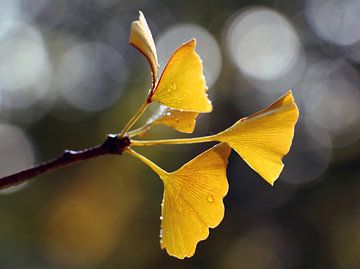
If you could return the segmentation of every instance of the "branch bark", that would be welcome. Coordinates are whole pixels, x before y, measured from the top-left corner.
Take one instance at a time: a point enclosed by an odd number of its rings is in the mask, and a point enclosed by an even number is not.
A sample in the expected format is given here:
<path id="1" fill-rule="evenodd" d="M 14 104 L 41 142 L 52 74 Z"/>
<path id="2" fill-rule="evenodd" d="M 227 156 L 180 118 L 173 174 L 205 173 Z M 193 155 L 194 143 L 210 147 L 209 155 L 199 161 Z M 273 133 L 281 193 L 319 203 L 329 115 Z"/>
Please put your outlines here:
<path id="1" fill-rule="evenodd" d="M 0 189 L 3 189 L 20 184 L 29 180 L 35 177 L 58 169 L 63 167 L 68 166 L 80 161 L 93 158 L 104 155 L 109 154 L 116 154 L 121 155 L 126 147 L 130 145 L 130 140 L 127 136 L 120 138 L 116 135 L 108 135 L 106 140 L 102 144 L 95 147 L 82 150 L 79 151 L 65 150 L 63 154 L 57 158 L 22 171 L 0 178 Z"/>

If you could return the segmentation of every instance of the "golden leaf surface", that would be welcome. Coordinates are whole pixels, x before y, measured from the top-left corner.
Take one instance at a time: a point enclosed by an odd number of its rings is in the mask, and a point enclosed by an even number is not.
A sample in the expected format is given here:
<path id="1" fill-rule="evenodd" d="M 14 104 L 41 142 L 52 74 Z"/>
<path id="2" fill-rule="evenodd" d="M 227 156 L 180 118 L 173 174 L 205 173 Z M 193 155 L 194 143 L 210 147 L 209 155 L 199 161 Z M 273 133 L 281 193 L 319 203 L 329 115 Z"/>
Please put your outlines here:
<path id="1" fill-rule="evenodd" d="M 196 120 L 199 114 L 199 113 L 195 112 L 183 111 L 172 109 L 163 105 L 161 105 L 156 113 L 151 117 L 147 123 L 148 126 L 150 124 L 155 125 L 162 124 L 172 128 L 180 132 L 187 133 L 192 133 L 194 130 L 196 124 Z"/>
<path id="2" fill-rule="evenodd" d="M 272 185 L 279 176 L 283 168 L 282 157 L 288 153 L 294 136 L 294 128 L 298 118 L 299 112 L 290 90 L 285 95 L 266 108 L 248 117 L 241 119 L 229 128 L 220 133 L 216 136 L 216 140 L 227 143 L 244 159 L 247 164 L 268 182 Z"/>
<path id="3" fill-rule="evenodd" d="M 157 80 L 158 72 L 158 61 L 156 49 L 154 41 L 152 35 L 145 18 L 142 12 L 139 10 L 139 19 L 132 22 L 130 32 L 129 43 L 137 49 L 145 56 L 149 63 L 152 71 L 153 81 L 154 86 Z"/>
<path id="4" fill-rule="evenodd" d="M 161 243 L 161 247 L 166 249 L 167 253 L 180 259 L 193 256 L 198 242 L 207 238 L 209 234 L 209 228 L 213 228 L 219 225 L 223 218 L 224 214 L 224 210 L 223 199 L 227 193 L 228 189 L 228 184 L 226 174 L 226 170 L 228 159 L 231 149 L 226 143 L 220 143 L 199 155 L 174 172 L 159 174 L 163 181 L 164 185 L 164 193 L 162 205 Z"/>
<path id="5" fill-rule="evenodd" d="M 158 102 L 174 109 L 196 112 L 210 112 L 212 109 L 212 105 L 207 95 L 207 89 L 203 73 L 203 69 L 201 60 L 199 56 L 195 51 L 196 43 L 195 39 L 192 39 L 178 48 L 173 54 L 169 60 L 156 87 L 149 98 L 150 101 L 158 101 Z"/>

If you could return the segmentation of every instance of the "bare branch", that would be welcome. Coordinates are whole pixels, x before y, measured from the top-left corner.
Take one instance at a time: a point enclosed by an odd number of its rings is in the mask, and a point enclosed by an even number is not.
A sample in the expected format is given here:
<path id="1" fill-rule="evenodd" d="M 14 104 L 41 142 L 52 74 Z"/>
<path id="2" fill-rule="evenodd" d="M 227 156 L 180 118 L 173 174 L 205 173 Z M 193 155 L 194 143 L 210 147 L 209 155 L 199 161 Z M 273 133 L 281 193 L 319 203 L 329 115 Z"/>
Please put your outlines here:
<path id="1" fill-rule="evenodd" d="M 58 169 L 63 167 L 68 166 L 80 161 L 108 154 L 116 154 L 121 155 L 126 147 L 130 145 L 130 141 L 127 136 L 120 138 L 116 135 L 108 135 L 106 140 L 100 145 L 95 147 L 82 150 L 78 151 L 66 150 L 64 152 L 61 156 L 57 158 L 22 171 L 0 178 L 0 189 L 3 189 L 20 184 L 29 180 L 35 177 Z"/>

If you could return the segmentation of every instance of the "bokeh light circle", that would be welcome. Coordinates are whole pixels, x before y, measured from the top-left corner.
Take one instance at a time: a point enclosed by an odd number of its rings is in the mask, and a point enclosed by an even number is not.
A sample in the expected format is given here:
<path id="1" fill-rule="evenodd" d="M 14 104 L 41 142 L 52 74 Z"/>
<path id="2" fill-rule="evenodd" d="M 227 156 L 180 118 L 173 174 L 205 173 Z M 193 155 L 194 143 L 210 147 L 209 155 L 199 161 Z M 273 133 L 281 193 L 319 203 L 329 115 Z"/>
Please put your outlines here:
<path id="1" fill-rule="evenodd" d="M 360 78 L 356 69 L 342 58 L 331 60 L 318 57 L 308 57 L 308 63 L 302 79 L 296 84 L 295 99 L 300 109 L 300 116 L 299 121 L 304 124 L 305 130 L 311 136 L 321 145 L 332 148 L 340 148 L 348 146 L 357 141 L 360 137 L 359 133 L 360 127 L 360 109 L 358 105 L 360 102 L 360 93 L 356 85 L 360 84 Z"/>
<path id="2" fill-rule="evenodd" d="M 322 39 L 337 45 L 344 45 L 342 46 L 350 45 L 360 40 L 359 14 L 360 10 L 360 1 L 356 0 L 344 0 L 338 1 L 330 0 L 307 0 L 306 5 L 305 14 L 310 25 L 317 35 Z"/>
<path id="3" fill-rule="evenodd" d="M 5 105 L 12 107 L 26 107 L 34 103 L 46 93 L 47 89 L 46 83 L 51 75 L 51 66 L 48 57 L 47 49 L 41 33 L 38 29 L 28 23 L 17 21 L 13 27 L 13 31 L 8 35 L 6 39 L 0 43 L 0 59 L 1 63 L 0 70 L 0 87 L 3 92 L 4 99 L 7 99 Z"/>
<path id="4" fill-rule="evenodd" d="M 228 47 L 229 56 L 243 73 L 255 79 L 269 80 L 278 78 L 289 70 L 297 59 L 299 54 L 299 41 L 295 30 L 286 18 L 276 11 L 267 8 L 259 7 L 247 9 L 234 17 L 227 30 L 226 39 Z"/>
<path id="5" fill-rule="evenodd" d="M 125 77 L 120 78 L 120 74 L 116 77 L 114 70 L 121 72 L 118 65 L 122 60 L 121 55 L 114 49 L 107 45 L 95 42 L 89 43 L 77 43 L 66 51 L 63 55 L 57 70 L 57 86 L 63 98 L 71 105 L 79 109 L 87 111 L 97 111 L 105 108 L 115 102 L 121 93 L 121 89 L 115 89 L 106 86 L 107 82 L 105 74 L 110 74 L 121 80 Z"/>

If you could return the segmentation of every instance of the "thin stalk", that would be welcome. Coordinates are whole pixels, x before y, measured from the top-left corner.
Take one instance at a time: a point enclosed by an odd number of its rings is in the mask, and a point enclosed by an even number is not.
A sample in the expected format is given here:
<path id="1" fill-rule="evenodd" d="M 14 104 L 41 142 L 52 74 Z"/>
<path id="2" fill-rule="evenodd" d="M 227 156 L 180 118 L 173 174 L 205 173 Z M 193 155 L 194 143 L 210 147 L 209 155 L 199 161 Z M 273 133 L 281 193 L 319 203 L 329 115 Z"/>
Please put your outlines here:
<path id="1" fill-rule="evenodd" d="M 216 141 L 216 139 L 217 135 L 211 135 L 209 136 L 198 137 L 192 138 L 186 138 L 172 139 L 152 140 L 131 140 L 131 145 L 134 146 L 151 146 L 163 144 L 186 144 L 203 143 L 207 142 Z"/>
<path id="2" fill-rule="evenodd" d="M 167 174 L 167 172 L 161 168 L 156 164 L 148 159 L 144 156 L 140 154 L 129 147 L 125 149 L 125 153 L 126 152 L 140 160 L 150 167 L 154 172 L 161 176 L 162 175 Z"/>
<path id="3" fill-rule="evenodd" d="M 145 124 L 145 125 L 133 130 L 128 132 L 127 134 L 129 138 L 135 137 L 140 135 L 146 132 L 151 128 L 152 124 L 152 123 L 150 124 Z"/>
<path id="4" fill-rule="evenodd" d="M 149 105 L 148 98 L 144 102 L 139 109 L 129 121 L 118 135 L 119 137 L 123 137 L 126 133 L 138 120 L 144 112 L 148 106 Z"/>

